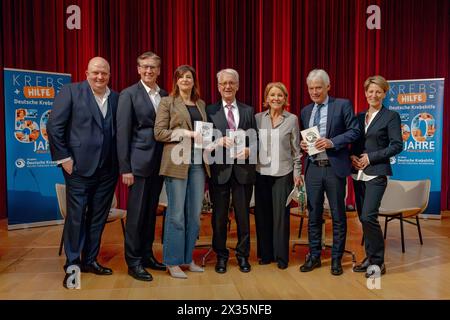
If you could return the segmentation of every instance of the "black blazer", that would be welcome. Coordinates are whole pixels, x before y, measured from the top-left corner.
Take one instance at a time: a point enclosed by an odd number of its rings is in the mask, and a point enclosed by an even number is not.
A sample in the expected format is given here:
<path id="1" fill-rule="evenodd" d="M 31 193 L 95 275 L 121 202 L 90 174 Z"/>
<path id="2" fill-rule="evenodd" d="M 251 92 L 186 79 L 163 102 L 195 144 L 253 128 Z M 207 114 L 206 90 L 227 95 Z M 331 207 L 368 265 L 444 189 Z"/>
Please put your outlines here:
<path id="1" fill-rule="evenodd" d="M 326 149 L 326 152 L 332 168 L 338 177 L 345 177 L 351 174 L 351 163 L 349 159 L 349 152 L 348 148 L 349 144 L 357 140 L 360 135 L 360 128 L 355 117 L 351 100 L 329 97 L 326 134 L 326 138 L 330 139 L 334 143 L 334 148 Z M 301 110 L 301 123 L 302 129 L 308 129 L 314 103 L 311 103 Z M 308 168 L 309 161 L 305 161 L 305 174 Z"/>
<path id="2" fill-rule="evenodd" d="M 150 98 L 141 81 L 123 90 L 120 95 L 118 103 L 117 118 L 117 150 L 119 163 L 120 173 L 132 173 L 137 176 L 147 177 L 159 171 L 161 161 L 163 146 L 162 142 L 157 142 L 154 137 L 154 126 L 156 115 L 156 111 Z M 161 97 L 168 96 L 167 92 L 161 89 L 160 92 Z"/>
<path id="3" fill-rule="evenodd" d="M 351 154 L 359 156 L 363 153 L 367 153 L 369 158 L 370 164 L 362 171 L 368 175 L 392 175 L 392 169 L 390 163 L 390 157 L 394 156 L 402 151 L 403 147 L 401 133 L 401 122 L 399 114 L 397 112 L 389 110 L 383 106 L 372 121 L 365 134 L 365 119 L 367 111 L 362 112 L 357 115 L 358 122 L 362 133 L 359 139 L 352 145 Z M 353 167 L 352 172 L 357 172 Z"/>
<path id="4" fill-rule="evenodd" d="M 52 158 L 55 162 L 72 156 L 74 163 L 73 171 L 80 175 L 88 177 L 92 175 L 98 167 L 101 156 L 103 141 L 103 136 L 102 121 L 98 106 L 87 80 L 82 82 L 69 84 L 62 87 L 59 93 L 55 98 L 52 111 L 47 124 L 47 130 Z M 113 168 L 117 168 L 116 143 L 116 113 L 119 94 L 111 90 L 108 100 L 108 108 L 111 108 L 113 120 L 112 133 L 112 158 Z"/>
<path id="5" fill-rule="evenodd" d="M 255 180 L 256 163 L 250 164 L 247 158 L 246 163 L 240 164 L 236 163 L 232 164 L 226 164 L 224 159 L 224 164 L 219 164 L 215 163 L 210 165 L 211 175 L 211 180 L 216 184 L 224 184 L 228 182 L 233 173 L 235 177 L 240 184 L 253 184 Z M 207 106 L 206 110 L 208 121 L 213 123 L 213 128 L 220 130 L 222 136 L 226 136 L 226 131 L 228 128 L 228 124 L 223 109 L 222 99 L 215 104 Z M 254 111 L 253 107 L 237 102 L 237 106 L 239 111 L 239 121 L 238 128 L 243 130 L 254 129 L 255 135 L 257 131 L 256 121 L 254 115 Z M 250 148 L 251 152 L 256 156 L 257 148 L 258 144 L 256 135 L 254 141 L 250 141 L 247 137 L 246 142 L 246 146 Z M 226 155 L 225 147 L 222 154 Z"/>

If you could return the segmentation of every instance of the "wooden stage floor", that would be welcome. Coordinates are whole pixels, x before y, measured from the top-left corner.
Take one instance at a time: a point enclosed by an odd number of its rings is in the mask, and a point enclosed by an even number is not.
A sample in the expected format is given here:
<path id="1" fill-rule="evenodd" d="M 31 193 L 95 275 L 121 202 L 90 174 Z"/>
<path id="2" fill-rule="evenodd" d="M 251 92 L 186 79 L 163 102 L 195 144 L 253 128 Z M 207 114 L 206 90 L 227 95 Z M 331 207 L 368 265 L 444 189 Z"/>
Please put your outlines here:
<path id="1" fill-rule="evenodd" d="M 296 252 L 292 252 L 289 267 L 285 270 L 279 270 L 275 264 L 259 266 L 256 257 L 256 237 L 254 231 L 254 219 L 251 215 L 252 231 L 251 256 L 252 272 L 245 274 L 239 271 L 232 252 L 226 274 L 217 274 L 214 270 L 215 256 L 208 260 L 205 273 L 188 273 L 188 279 L 173 279 L 166 272 L 150 271 L 155 279 L 151 282 L 140 282 L 128 276 L 123 251 L 123 237 L 119 221 L 106 225 L 99 257 L 99 263 L 112 268 L 115 273 L 111 276 L 98 276 L 91 274 L 82 274 L 82 290 L 68 290 L 62 287 L 64 256 L 57 255 L 62 226 L 51 226 L 11 231 L 7 231 L 6 220 L 0 220 L 0 299 L 89 299 L 218 299 L 222 300 L 235 299 L 274 299 L 278 300 L 331 299 L 450 299 L 450 216 L 445 212 L 441 220 L 421 220 L 424 244 L 420 245 L 416 228 L 410 225 L 405 225 L 406 253 L 401 253 L 400 232 L 398 222 L 390 222 L 386 244 L 386 260 L 387 274 L 381 278 L 381 289 L 368 289 L 363 274 L 353 273 L 351 257 L 345 254 L 343 261 L 344 275 L 336 277 L 330 274 L 330 251 L 325 249 L 322 256 L 322 267 L 309 273 L 299 273 L 299 265 L 303 263 L 307 248 L 303 246 L 297 247 Z M 356 216 L 352 213 L 348 219 L 347 248 L 355 252 L 359 262 L 364 256 L 361 240 L 361 228 Z M 202 215 L 202 225 L 199 244 L 209 244 L 211 237 L 210 216 Z M 161 259 L 162 249 L 160 241 L 162 219 L 158 216 L 154 253 Z M 296 242 L 299 223 L 299 217 L 291 217 L 291 243 Z M 236 226 L 233 220 L 228 242 L 231 247 L 236 244 Z M 208 249 L 196 249 L 195 260 L 199 261 Z M 327 239 L 331 234 L 330 221 L 326 224 Z M 304 224 L 302 238 L 306 237 L 306 223 Z"/>

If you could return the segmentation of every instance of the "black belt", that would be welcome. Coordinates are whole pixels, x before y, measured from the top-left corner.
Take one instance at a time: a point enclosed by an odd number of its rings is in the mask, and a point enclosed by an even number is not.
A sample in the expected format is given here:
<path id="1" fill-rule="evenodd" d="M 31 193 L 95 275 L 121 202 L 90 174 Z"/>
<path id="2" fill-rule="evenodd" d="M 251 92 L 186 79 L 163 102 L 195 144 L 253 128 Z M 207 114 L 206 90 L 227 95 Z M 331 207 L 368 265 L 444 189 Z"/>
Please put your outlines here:
<path id="1" fill-rule="evenodd" d="M 314 160 L 313 163 L 314 164 L 317 166 L 321 167 L 325 167 L 330 166 L 330 164 L 329 160 L 325 159 L 326 160 Z"/>

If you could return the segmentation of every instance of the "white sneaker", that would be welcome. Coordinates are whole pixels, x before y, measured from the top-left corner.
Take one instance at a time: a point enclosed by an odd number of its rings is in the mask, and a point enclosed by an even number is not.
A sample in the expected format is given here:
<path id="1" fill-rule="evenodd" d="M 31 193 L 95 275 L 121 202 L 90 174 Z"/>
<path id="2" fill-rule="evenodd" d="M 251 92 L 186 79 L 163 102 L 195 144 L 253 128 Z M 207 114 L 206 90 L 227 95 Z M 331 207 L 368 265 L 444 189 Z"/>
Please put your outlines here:
<path id="1" fill-rule="evenodd" d="M 189 265 L 189 271 L 194 272 L 204 272 L 204 268 L 200 267 L 201 266 L 196 265 L 194 261 L 192 261 Z"/>
<path id="2" fill-rule="evenodd" d="M 167 268 L 171 276 L 175 278 L 186 279 L 188 278 L 186 274 L 183 272 L 179 266 L 167 266 Z"/>

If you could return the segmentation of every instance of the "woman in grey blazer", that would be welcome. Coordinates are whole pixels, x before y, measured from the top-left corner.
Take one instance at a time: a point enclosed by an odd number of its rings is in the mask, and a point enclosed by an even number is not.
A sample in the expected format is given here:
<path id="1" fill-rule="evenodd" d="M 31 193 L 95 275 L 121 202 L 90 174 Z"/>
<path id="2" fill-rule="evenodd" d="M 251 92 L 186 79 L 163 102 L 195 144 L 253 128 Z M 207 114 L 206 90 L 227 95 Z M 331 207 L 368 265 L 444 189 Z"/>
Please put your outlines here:
<path id="1" fill-rule="evenodd" d="M 259 134 L 259 146 L 255 193 L 255 216 L 259 264 L 268 264 L 276 261 L 279 269 L 287 269 L 289 258 L 290 208 L 286 206 L 286 201 L 294 185 L 298 186 L 303 183 L 301 176 L 301 155 L 298 118 L 284 109 L 288 104 L 288 93 L 284 84 L 279 81 L 267 84 L 264 95 L 264 105 L 268 109 L 255 115 Z"/>

